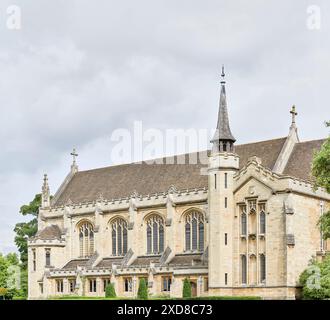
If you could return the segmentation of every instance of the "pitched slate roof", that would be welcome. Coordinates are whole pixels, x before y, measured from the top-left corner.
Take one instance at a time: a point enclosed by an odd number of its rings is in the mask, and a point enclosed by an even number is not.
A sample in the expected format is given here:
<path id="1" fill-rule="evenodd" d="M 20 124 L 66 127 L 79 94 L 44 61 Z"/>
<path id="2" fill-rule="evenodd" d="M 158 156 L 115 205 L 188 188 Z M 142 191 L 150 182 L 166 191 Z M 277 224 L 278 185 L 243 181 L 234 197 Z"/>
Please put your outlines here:
<path id="1" fill-rule="evenodd" d="M 96 267 L 99 268 L 112 268 L 112 264 L 115 264 L 120 265 L 122 263 L 123 259 L 124 258 L 118 257 L 115 257 L 111 258 L 105 258 L 100 261 L 97 265 Z"/>
<path id="2" fill-rule="evenodd" d="M 202 259 L 202 254 L 176 254 L 169 263 L 169 266 L 199 266 L 206 265 L 204 261 Z"/>
<path id="3" fill-rule="evenodd" d="M 140 256 L 135 259 L 131 265 L 132 266 L 149 266 L 150 264 L 151 263 L 160 264 L 160 260 L 161 256 L 159 255 L 157 256 Z"/>
<path id="4" fill-rule="evenodd" d="M 140 164 L 126 164 L 91 170 L 76 173 L 65 189 L 53 205 L 63 205 L 70 199 L 73 203 L 77 203 L 96 200 L 101 194 L 104 199 L 116 199 L 132 195 L 135 191 L 139 194 L 144 195 L 167 191 L 172 184 L 178 189 L 187 189 L 207 187 L 207 176 L 200 175 L 201 164 L 165 164 L 161 165 L 157 164 L 148 164 L 144 162 Z"/>
<path id="5" fill-rule="evenodd" d="M 310 141 L 302 142 L 296 144 L 283 173 L 295 177 L 306 180 L 314 180 L 311 174 L 311 168 L 314 152 L 320 150 L 322 144 L 327 140 L 323 139 L 319 140 L 314 140 Z"/>
<path id="6" fill-rule="evenodd" d="M 286 137 L 276 139 L 257 142 L 239 145 L 235 146 L 235 152 L 239 155 L 240 159 L 240 169 L 247 163 L 249 158 L 253 156 L 259 157 L 262 161 L 262 165 L 272 170 L 286 140 Z"/>
<path id="7" fill-rule="evenodd" d="M 72 259 L 74 260 L 70 260 L 62 269 L 63 270 L 76 270 L 78 266 L 85 267 L 89 259 Z"/>
<path id="8" fill-rule="evenodd" d="M 52 225 L 47 227 L 37 232 L 35 236 L 32 238 L 36 239 L 47 240 L 52 240 L 56 239 L 60 240 L 61 238 L 62 232 L 58 225 Z"/>
<path id="9" fill-rule="evenodd" d="M 179 190 L 199 188 L 207 188 L 208 184 L 207 175 L 201 173 L 201 169 L 206 169 L 208 162 L 208 151 L 186 154 L 169 158 L 156 159 L 156 163 L 151 164 L 147 162 L 127 164 L 113 166 L 85 171 L 81 171 L 76 173 L 53 205 L 57 206 L 66 204 L 69 199 L 74 203 L 97 200 L 101 194 L 103 198 L 109 200 L 127 197 L 131 195 L 136 191 L 138 194 L 143 195 L 165 192 L 173 185 Z M 240 159 L 240 169 L 244 166 L 250 157 L 256 156 L 262 159 L 262 165 L 272 170 L 287 138 L 280 138 L 271 140 L 239 145 L 234 148 Z M 319 149 L 324 140 L 317 140 L 299 143 L 295 147 L 283 174 L 285 174 L 302 179 L 311 180 L 310 175 L 310 168 L 313 150 Z M 193 160 L 198 160 L 190 164 Z"/>

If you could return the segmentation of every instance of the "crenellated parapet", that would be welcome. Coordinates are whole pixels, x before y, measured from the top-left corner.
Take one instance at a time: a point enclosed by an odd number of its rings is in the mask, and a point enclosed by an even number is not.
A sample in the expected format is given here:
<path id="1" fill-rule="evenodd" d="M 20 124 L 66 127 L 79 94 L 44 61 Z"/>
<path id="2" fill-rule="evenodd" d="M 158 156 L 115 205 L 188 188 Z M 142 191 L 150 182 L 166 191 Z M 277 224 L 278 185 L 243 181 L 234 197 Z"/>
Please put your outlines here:
<path id="1" fill-rule="evenodd" d="M 29 239 L 28 242 L 29 247 L 65 247 L 66 245 L 66 240 L 64 239 L 45 240 L 42 239 Z"/>
<path id="2" fill-rule="evenodd" d="M 165 192 L 146 195 L 137 195 L 116 199 L 101 199 L 93 201 L 83 202 L 76 204 L 73 203 L 68 205 L 53 207 L 43 211 L 43 217 L 46 219 L 51 219 L 63 217 L 64 214 L 70 217 L 85 215 L 95 214 L 96 210 L 101 215 L 108 213 L 122 211 L 130 212 L 134 216 L 134 211 L 138 209 L 163 207 L 177 205 L 182 205 L 192 203 L 206 202 L 208 190 L 205 188 L 195 188 L 193 189 L 179 190 L 175 191 Z"/>

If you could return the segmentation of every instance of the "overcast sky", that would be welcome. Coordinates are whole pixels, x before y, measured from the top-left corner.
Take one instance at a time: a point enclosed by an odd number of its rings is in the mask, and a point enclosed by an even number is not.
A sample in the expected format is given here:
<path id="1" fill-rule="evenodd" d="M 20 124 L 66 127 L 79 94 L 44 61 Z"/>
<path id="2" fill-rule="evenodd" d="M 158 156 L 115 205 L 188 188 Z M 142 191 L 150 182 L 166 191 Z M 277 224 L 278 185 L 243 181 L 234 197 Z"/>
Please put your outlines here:
<path id="1" fill-rule="evenodd" d="M 16 222 L 23 221 L 18 212 L 21 205 L 31 201 L 40 190 L 44 171 L 48 173 L 52 194 L 68 172 L 71 162 L 70 152 L 74 146 L 79 150 L 78 164 L 81 170 L 110 165 L 111 133 L 118 128 L 132 129 L 133 121 L 142 121 L 144 127 L 157 129 L 182 128 L 210 129 L 215 128 L 219 95 L 219 76 L 222 63 L 226 68 L 227 92 L 231 129 L 238 143 L 243 143 L 287 136 L 290 123 L 289 108 L 295 103 L 299 114 L 297 121 L 301 141 L 325 137 L 329 134 L 323 123 L 330 118 L 329 105 L 330 52 L 330 4 L 328 0 L 303 1 L 219 0 L 114 1 L 110 0 L 52 0 L 14 1 L 22 10 L 22 25 L 20 30 L 9 30 L 6 25 L 8 16 L 6 10 L 12 1 L 0 0 L 0 138 L 1 146 L 0 169 L 0 252 L 15 251 L 13 229 Z M 307 27 L 309 5 L 318 5 L 321 10 L 321 28 L 312 30 Z"/>

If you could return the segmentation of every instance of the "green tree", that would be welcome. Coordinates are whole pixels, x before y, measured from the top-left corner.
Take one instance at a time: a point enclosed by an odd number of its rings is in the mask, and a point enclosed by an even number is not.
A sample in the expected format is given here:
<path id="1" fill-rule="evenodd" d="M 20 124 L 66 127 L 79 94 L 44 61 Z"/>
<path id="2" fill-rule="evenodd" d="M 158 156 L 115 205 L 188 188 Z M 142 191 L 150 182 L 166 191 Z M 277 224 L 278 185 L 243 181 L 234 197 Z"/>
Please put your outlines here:
<path id="1" fill-rule="evenodd" d="M 323 187 L 330 194 L 330 136 L 322 146 L 320 151 L 315 154 L 312 165 L 312 173 L 316 180 L 315 183 L 315 187 Z M 324 213 L 320 219 L 318 224 L 325 240 L 330 238 L 330 211 Z M 330 128 L 330 121 L 325 124 Z"/>
<path id="2" fill-rule="evenodd" d="M 300 276 L 299 281 L 303 288 L 302 295 L 303 293 L 303 299 L 316 299 L 314 300 L 329 299 L 330 297 L 330 255 L 327 255 L 325 259 L 321 262 L 316 261 L 315 259 L 311 260 L 309 266 Z"/>
<path id="3" fill-rule="evenodd" d="M 27 298 L 28 294 L 28 273 L 27 269 L 21 269 L 21 283 L 20 296 L 24 298 Z"/>
<path id="4" fill-rule="evenodd" d="M 39 209 L 41 202 L 41 194 L 37 194 L 34 198 L 29 204 L 21 206 L 20 212 L 23 216 L 27 216 L 31 215 L 33 217 L 31 221 L 21 223 L 17 223 L 14 229 L 16 234 L 15 239 L 15 243 L 17 247 L 20 254 L 20 259 L 22 263 L 22 268 L 23 270 L 27 268 L 27 261 L 28 257 L 27 250 L 27 239 L 35 235 L 37 231 L 37 218 Z"/>
<path id="5" fill-rule="evenodd" d="M 28 204 L 22 205 L 19 212 L 24 216 L 31 216 L 31 220 L 26 222 L 18 223 L 15 226 L 14 231 L 16 234 L 15 239 L 15 243 L 17 247 L 20 254 L 21 268 L 21 288 L 19 294 L 22 298 L 27 297 L 28 289 L 28 276 L 27 272 L 28 252 L 28 244 L 27 242 L 29 238 L 34 236 L 37 232 L 39 208 L 41 204 L 41 194 L 36 194 L 33 200 Z"/>
<path id="6" fill-rule="evenodd" d="M 141 278 L 139 282 L 139 286 L 137 295 L 138 299 L 147 300 L 148 298 L 148 290 L 145 279 Z"/>
<path id="7" fill-rule="evenodd" d="M 330 255 L 327 255 L 325 259 L 321 262 L 316 261 L 315 259 L 311 261 L 309 266 L 300 276 L 300 283 L 303 287 L 303 299 L 330 299 Z M 312 173 L 315 178 L 315 188 L 322 187 L 330 194 L 330 137 L 329 137 L 323 144 L 319 152 L 314 155 L 312 166 Z M 323 214 L 320 218 L 318 224 L 325 240 L 330 238 L 330 211 Z M 325 126 L 330 127 L 330 122 L 327 122 Z"/>
<path id="8" fill-rule="evenodd" d="M 0 252 L 0 286 L 1 288 L 5 288 L 6 286 L 8 276 L 8 272 L 7 272 L 9 265 L 7 260 L 5 256 L 3 256 Z"/>
<path id="9" fill-rule="evenodd" d="M 191 298 L 192 296 L 191 284 L 188 278 L 186 278 L 184 279 L 183 288 L 183 298 Z"/>
<path id="10" fill-rule="evenodd" d="M 9 253 L 9 254 L 5 256 L 0 253 L 0 288 L 2 289 L 3 297 L 6 299 L 12 299 L 14 295 L 19 295 L 20 293 L 18 289 L 19 288 L 12 288 L 7 286 L 10 285 L 9 279 L 12 274 L 13 271 L 9 270 L 11 266 L 19 266 L 19 260 L 16 254 L 17 253 Z"/>
<path id="11" fill-rule="evenodd" d="M 114 285 L 113 283 L 110 283 L 106 286 L 105 295 L 108 298 L 116 298 L 116 294 L 115 290 Z"/>
<path id="12" fill-rule="evenodd" d="M 19 265 L 19 261 L 18 257 L 16 253 L 8 253 L 6 256 L 6 258 L 9 264 L 12 265 Z"/>

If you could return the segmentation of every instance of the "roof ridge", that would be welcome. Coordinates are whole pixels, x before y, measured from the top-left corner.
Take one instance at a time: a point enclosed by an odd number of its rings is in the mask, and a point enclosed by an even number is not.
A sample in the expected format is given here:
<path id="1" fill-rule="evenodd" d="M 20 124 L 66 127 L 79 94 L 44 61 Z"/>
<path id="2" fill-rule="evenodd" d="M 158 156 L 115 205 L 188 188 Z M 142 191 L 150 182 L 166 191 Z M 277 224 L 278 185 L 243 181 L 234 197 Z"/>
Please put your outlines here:
<path id="1" fill-rule="evenodd" d="M 53 206 L 60 206 L 66 204 L 71 198 L 71 202 L 78 204 L 82 202 L 91 202 L 101 197 L 108 200 L 126 198 L 135 193 L 146 195 L 157 194 L 160 192 L 166 192 L 172 186 L 179 190 L 191 190 L 196 188 L 196 186 L 202 188 L 207 186 L 208 180 L 204 170 L 207 166 L 207 150 L 193 152 L 170 156 L 173 158 L 164 157 L 150 160 L 152 161 L 143 161 L 113 165 L 106 167 L 86 170 L 76 173 L 61 196 Z M 240 167 L 244 166 L 253 155 L 261 158 L 263 166 L 272 169 L 287 137 L 273 139 L 238 145 L 236 151 L 240 158 Z M 306 176 L 310 171 L 310 163 L 314 146 L 319 148 L 323 140 L 306 143 L 297 143 L 293 153 L 295 157 L 291 156 L 283 173 L 302 179 L 310 178 Z M 180 163 L 190 163 L 189 159 L 194 160 L 192 165 L 181 166 Z M 173 165 L 166 165 L 166 163 L 173 163 Z M 148 163 L 156 163 L 151 166 Z M 139 163 L 142 165 L 133 166 Z M 164 163 L 159 166 L 157 163 Z"/>
<path id="2" fill-rule="evenodd" d="M 276 138 L 265 140 L 256 141 L 256 142 L 247 143 L 236 145 L 236 147 L 242 146 L 255 144 L 267 142 L 274 141 L 282 140 L 287 139 L 287 136 L 284 137 Z"/>
<path id="3" fill-rule="evenodd" d="M 129 166 L 135 164 L 140 164 L 150 162 L 154 162 L 158 160 L 162 160 L 170 158 L 180 157 L 187 156 L 194 154 L 206 153 L 212 151 L 209 149 L 204 150 L 196 151 L 185 153 L 183 153 L 155 158 L 126 163 L 109 165 L 109 166 L 102 167 L 90 169 L 78 171 L 77 174 L 82 173 L 84 173 L 92 171 L 105 169 L 113 167 L 120 167 Z M 286 137 L 280 137 L 282 138 L 277 138 L 248 143 L 240 144 L 236 145 L 236 148 L 237 147 L 262 143 L 273 141 L 276 141 L 288 138 Z"/>
<path id="4" fill-rule="evenodd" d="M 318 139 L 315 139 L 303 141 L 297 142 L 297 144 L 307 143 L 312 142 L 324 141 L 328 139 L 329 138 L 322 138 Z"/>

